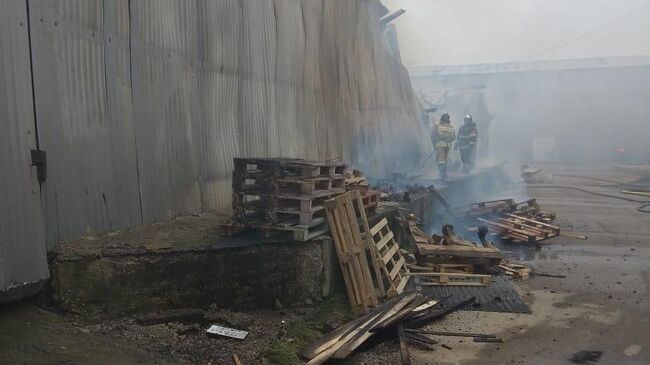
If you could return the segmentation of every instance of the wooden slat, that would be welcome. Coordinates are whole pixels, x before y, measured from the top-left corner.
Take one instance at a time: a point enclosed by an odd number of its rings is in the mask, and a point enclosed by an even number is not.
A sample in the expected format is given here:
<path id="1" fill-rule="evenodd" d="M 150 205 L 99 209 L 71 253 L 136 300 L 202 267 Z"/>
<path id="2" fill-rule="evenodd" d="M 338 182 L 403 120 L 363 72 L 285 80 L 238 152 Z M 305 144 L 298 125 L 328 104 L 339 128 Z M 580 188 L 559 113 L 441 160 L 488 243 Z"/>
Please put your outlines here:
<path id="1" fill-rule="evenodd" d="M 520 219 L 524 221 L 540 225 L 541 226 L 546 227 L 552 230 L 559 230 L 560 228 L 559 226 L 551 225 L 546 223 L 531 219 L 521 216 L 515 215 L 508 213 L 505 214 L 505 215 L 512 218 Z"/>
<path id="2" fill-rule="evenodd" d="M 410 276 L 406 275 L 401 278 L 400 282 L 396 285 L 396 289 L 398 293 L 399 293 L 403 292 L 408 282 Z"/>
<path id="3" fill-rule="evenodd" d="M 382 260 L 383 264 L 386 264 L 393 259 L 393 255 L 398 252 L 399 248 L 397 245 L 395 245 L 384 254 L 383 255 Z"/>
<path id="4" fill-rule="evenodd" d="M 394 233 L 393 235 L 392 231 L 389 231 L 387 235 L 382 237 L 375 245 L 378 251 L 381 252 L 388 242 L 394 238 Z"/>
<path id="5" fill-rule="evenodd" d="M 390 280 L 393 281 L 397 275 L 404 265 L 405 263 L 405 259 L 402 257 L 401 256 L 398 262 L 397 262 L 395 266 L 391 271 L 389 277 L 390 275 Z"/>
<path id="6" fill-rule="evenodd" d="M 371 326 L 367 326 L 362 333 L 347 343 L 332 356 L 334 358 L 340 359 L 348 357 L 352 352 L 374 334 L 374 333 L 369 330 L 376 325 L 388 319 L 397 313 L 409 303 L 416 295 L 415 293 L 404 296 L 394 305 L 389 309 L 383 311 L 377 319 L 373 321 Z"/>
<path id="7" fill-rule="evenodd" d="M 388 224 L 388 222 L 386 218 L 383 218 L 383 219 L 370 229 L 370 233 L 373 237 L 374 236 L 384 227 Z"/>
<path id="8" fill-rule="evenodd" d="M 409 353 L 407 340 L 404 332 L 404 328 L 401 322 L 397 326 L 398 335 L 400 346 L 401 361 L 402 365 L 411 365 L 410 357 Z"/>

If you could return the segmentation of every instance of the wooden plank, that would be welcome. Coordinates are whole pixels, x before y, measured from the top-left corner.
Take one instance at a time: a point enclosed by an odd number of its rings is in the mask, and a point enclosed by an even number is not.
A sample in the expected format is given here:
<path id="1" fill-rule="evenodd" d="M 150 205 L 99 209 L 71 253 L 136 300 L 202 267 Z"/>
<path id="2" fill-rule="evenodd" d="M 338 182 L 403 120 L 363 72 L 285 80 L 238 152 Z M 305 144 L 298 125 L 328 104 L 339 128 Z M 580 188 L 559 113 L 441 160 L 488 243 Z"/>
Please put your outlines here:
<path id="1" fill-rule="evenodd" d="M 415 285 L 424 286 L 477 286 L 475 287 L 482 286 L 486 286 L 487 284 L 479 282 L 441 282 L 420 282 Z"/>
<path id="2" fill-rule="evenodd" d="M 335 358 L 340 359 L 348 357 L 351 353 L 375 333 L 370 331 L 371 328 L 389 318 L 397 313 L 403 308 L 412 300 L 415 298 L 416 294 L 412 293 L 404 296 L 398 300 L 396 304 L 381 313 L 382 314 L 373 321 L 371 326 L 366 326 L 366 328 L 353 339 L 338 350 L 332 357 Z"/>
<path id="3" fill-rule="evenodd" d="M 411 329 L 406 328 L 405 331 L 407 333 L 413 333 L 433 335 L 439 336 L 462 337 L 470 337 L 493 338 L 497 338 L 496 335 L 485 334 L 477 333 L 451 332 L 441 331 L 431 331 Z"/>
<path id="4" fill-rule="evenodd" d="M 399 248 L 397 245 L 394 245 L 393 247 L 388 250 L 385 254 L 383 254 L 382 260 L 383 264 L 386 264 L 393 259 L 393 255 L 398 252 Z"/>
<path id="5" fill-rule="evenodd" d="M 369 313 L 352 320 L 337 328 L 325 336 L 307 346 L 300 354 L 306 358 L 311 359 L 336 343 L 342 338 L 365 322 L 374 314 Z"/>
<path id="6" fill-rule="evenodd" d="M 446 273 L 430 272 L 414 273 L 412 272 L 407 275 L 412 276 L 432 277 L 443 276 L 455 278 L 491 278 L 491 275 L 477 274 L 454 273 Z"/>
<path id="7" fill-rule="evenodd" d="M 489 247 L 473 247 L 454 245 L 440 245 L 427 244 L 423 245 L 417 245 L 421 255 L 425 256 L 430 255 L 452 256 L 461 257 L 490 258 L 502 258 L 502 256 L 498 249 Z"/>
<path id="8" fill-rule="evenodd" d="M 370 229 L 370 233 L 373 237 L 374 236 L 384 227 L 389 223 L 385 217 L 383 219 Z"/>
<path id="9" fill-rule="evenodd" d="M 330 346 L 326 348 L 311 359 L 306 365 L 320 365 L 324 363 L 328 360 L 344 346 L 350 341 L 364 331 L 369 329 L 370 327 L 383 312 L 381 310 L 376 313 L 371 313 L 370 317 L 365 321 L 360 324 L 355 328 L 350 331 L 343 336 L 337 341 Z"/>
<path id="10" fill-rule="evenodd" d="M 400 347 L 401 361 L 402 365 L 409 365 L 411 364 L 407 340 L 404 332 L 404 328 L 402 324 L 400 322 L 397 326 L 398 335 L 399 339 Z"/>
<path id="11" fill-rule="evenodd" d="M 587 240 L 589 238 L 585 235 L 582 235 L 574 233 L 564 232 L 560 232 L 560 236 L 566 237 L 583 240 Z"/>
<path id="12" fill-rule="evenodd" d="M 396 291 L 399 293 L 403 292 L 403 291 L 407 284 L 409 280 L 410 276 L 406 275 L 404 275 L 396 286 Z"/>
<path id="13" fill-rule="evenodd" d="M 397 275 L 404 265 L 405 263 L 405 259 L 402 257 L 401 256 L 399 260 L 390 272 L 390 280 L 393 281 Z"/>
<path id="14" fill-rule="evenodd" d="M 377 250 L 380 252 L 385 247 L 388 242 L 394 238 L 394 233 L 393 235 L 392 231 L 389 231 L 387 235 L 383 236 L 375 245 Z"/>
<path id="15" fill-rule="evenodd" d="M 560 228 L 559 226 L 551 225 L 546 223 L 520 216 L 508 213 L 505 213 L 505 217 L 506 216 L 513 218 L 520 219 L 524 221 L 536 224 L 541 226 L 546 227 L 552 230 L 559 230 Z"/>
<path id="16" fill-rule="evenodd" d="M 234 364 L 237 365 L 242 365 L 242 363 L 237 354 L 233 353 L 232 355 Z"/>
<path id="17" fill-rule="evenodd" d="M 136 323 L 142 326 L 148 326 L 171 322 L 190 323 L 195 323 L 200 322 L 204 319 L 204 315 L 203 311 L 197 310 L 188 310 L 183 309 L 179 310 L 173 310 L 161 313 L 155 313 L 143 315 L 136 318 Z"/>

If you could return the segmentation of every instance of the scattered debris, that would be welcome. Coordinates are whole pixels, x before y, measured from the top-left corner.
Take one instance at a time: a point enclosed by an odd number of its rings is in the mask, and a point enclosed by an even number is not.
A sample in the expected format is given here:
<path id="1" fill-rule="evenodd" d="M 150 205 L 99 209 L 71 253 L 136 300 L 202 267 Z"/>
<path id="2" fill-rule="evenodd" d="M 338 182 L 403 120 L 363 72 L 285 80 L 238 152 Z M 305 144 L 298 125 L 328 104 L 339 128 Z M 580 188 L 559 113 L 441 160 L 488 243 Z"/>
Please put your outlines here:
<path id="1" fill-rule="evenodd" d="M 547 277 L 554 278 L 566 278 L 566 275 L 551 274 L 545 273 L 535 272 L 531 272 L 530 275 L 533 276 Z"/>
<path id="2" fill-rule="evenodd" d="M 427 331 L 419 330 L 409 329 L 406 331 L 422 334 L 434 335 L 439 336 L 460 337 L 464 337 L 487 338 L 496 338 L 496 335 L 483 334 L 477 333 L 466 333 L 456 332 L 434 331 Z"/>
<path id="3" fill-rule="evenodd" d="M 583 240 L 587 240 L 589 238 L 585 235 L 582 235 L 574 233 L 570 233 L 562 232 L 561 231 L 560 236 L 565 237 L 577 239 Z"/>
<path id="4" fill-rule="evenodd" d="M 539 173 L 544 169 L 540 168 L 536 168 L 530 167 L 527 165 L 522 165 L 522 171 L 521 176 L 524 180 L 525 182 L 530 183 L 539 182 L 541 179 L 538 177 Z"/>
<path id="5" fill-rule="evenodd" d="M 497 338 L 492 338 L 478 337 L 474 337 L 473 340 L 473 342 L 480 343 L 503 343 L 504 341 L 503 339 Z"/>
<path id="6" fill-rule="evenodd" d="M 531 269 L 523 265 L 509 263 L 504 260 L 504 262 L 496 267 L 507 275 L 511 275 L 518 280 L 527 280 L 529 277 L 532 271 Z"/>
<path id="7" fill-rule="evenodd" d="M 242 363 L 238 356 L 238 355 L 233 353 L 232 355 L 233 357 L 233 361 L 235 365 L 242 365 Z"/>
<path id="8" fill-rule="evenodd" d="M 572 356 L 569 360 L 574 363 L 579 364 L 585 364 L 598 361 L 598 359 L 602 356 L 602 352 L 600 351 L 583 350 L 576 353 L 572 355 Z"/>
<path id="9" fill-rule="evenodd" d="M 200 310 L 184 309 L 179 310 L 174 310 L 161 313 L 153 313 L 140 316 L 135 319 L 136 323 L 143 326 L 150 326 L 164 323 L 177 322 L 186 324 L 197 323 L 204 320 L 204 312 Z"/>
<path id="10" fill-rule="evenodd" d="M 407 339 L 404 332 L 404 328 L 401 322 L 397 325 L 397 329 L 400 346 L 401 358 L 402 365 L 409 365 L 411 364 L 408 346 Z"/>
<path id="11" fill-rule="evenodd" d="M 224 336 L 237 339 L 242 340 L 248 335 L 248 331 L 244 331 L 216 325 L 213 325 L 208 328 L 206 332 L 210 335 Z"/>

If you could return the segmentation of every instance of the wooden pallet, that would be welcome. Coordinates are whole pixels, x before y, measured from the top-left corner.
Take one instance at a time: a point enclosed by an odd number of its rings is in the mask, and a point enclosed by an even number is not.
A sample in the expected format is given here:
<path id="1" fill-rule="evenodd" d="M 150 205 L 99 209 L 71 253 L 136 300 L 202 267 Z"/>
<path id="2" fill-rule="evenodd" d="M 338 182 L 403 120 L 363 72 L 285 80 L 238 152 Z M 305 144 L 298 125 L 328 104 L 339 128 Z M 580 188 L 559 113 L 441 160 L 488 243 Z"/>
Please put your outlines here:
<path id="1" fill-rule="evenodd" d="M 389 228 L 387 219 L 383 218 L 380 222 L 369 230 L 376 252 L 375 260 L 376 259 L 384 278 L 387 283 L 386 297 L 390 298 L 402 293 L 409 279 L 409 269 L 405 266 L 406 262 L 400 251 L 400 247 L 395 240 L 393 232 Z"/>
<path id="2" fill-rule="evenodd" d="M 411 273 L 410 275 L 418 278 L 415 285 L 432 286 L 488 286 L 491 282 L 491 275 L 472 274 L 460 273 L 450 273 L 428 272 L 423 272 L 421 273 Z"/>
<path id="3" fill-rule="evenodd" d="M 378 304 L 378 297 L 384 295 L 383 283 L 379 279 L 381 275 L 376 260 L 372 259 L 375 253 L 368 240 L 363 238 L 358 222 L 360 218 L 365 232 L 369 231 L 359 192 L 347 192 L 325 202 L 325 210 L 338 257 L 352 310 L 355 314 L 367 313 L 370 308 Z M 375 274 L 374 281 L 370 268 L 371 263 Z M 360 209 L 359 217 L 355 211 L 355 206 Z M 369 263 L 368 257 L 372 258 Z"/>

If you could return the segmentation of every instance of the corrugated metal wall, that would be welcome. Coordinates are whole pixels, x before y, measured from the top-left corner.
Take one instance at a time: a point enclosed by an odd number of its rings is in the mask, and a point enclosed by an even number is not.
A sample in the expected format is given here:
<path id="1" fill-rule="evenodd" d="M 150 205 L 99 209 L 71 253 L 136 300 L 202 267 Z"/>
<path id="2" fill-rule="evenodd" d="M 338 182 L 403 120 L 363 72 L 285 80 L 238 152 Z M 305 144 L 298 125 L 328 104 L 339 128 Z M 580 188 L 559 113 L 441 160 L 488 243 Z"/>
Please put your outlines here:
<path id="1" fill-rule="evenodd" d="M 419 116 L 407 72 L 386 47 L 378 20 L 382 12 L 378 0 L 102 0 L 30 0 L 36 108 L 42 148 L 48 152 L 49 178 L 44 187 L 48 244 L 75 238 L 87 232 L 98 232 L 169 219 L 178 215 L 216 210 L 229 210 L 231 161 L 233 156 L 288 156 L 321 159 L 339 157 L 350 160 L 374 176 L 405 168 L 404 162 L 416 163 L 431 147 Z"/>
<path id="2" fill-rule="evenodd" d="M 3 3 L 0 16 L 0 169 L 2 176 L 0 183 L 0 302 L 11 299 L 11 295 L 21 296 L 13 292 L 22 288 L 30 288 L 48 277 L 43 219 L 40 204 L 40 193 L 35 171 L 31 167 L 30 149 L 36 149 L 36 142 L 32 98 L 27 13 L 26 3 L 19 1 L 8 1 Z"/>
<path id="3" fill-rule="evenodd" d="M 87 232 L 113 230 L 141 223 L 136 163 L 135 140 L 130 85 L 128 3 L 123 1 L 29 0 L 30 10 L 36 110 L 41 148 L 47 151 L 49 177 L 44 187 L 47 235 L 50 243 L 79 236 Z"/>

